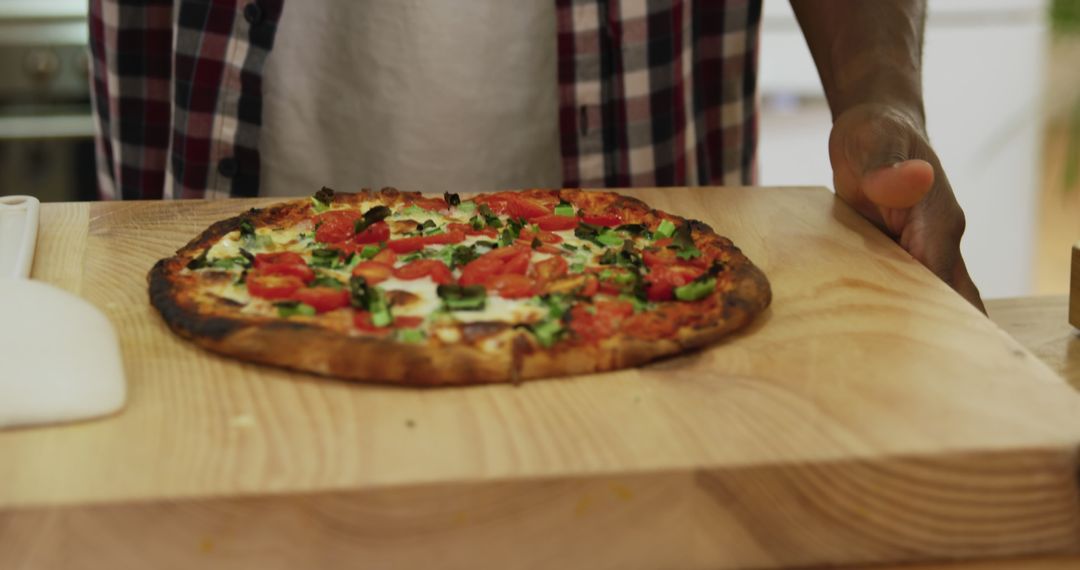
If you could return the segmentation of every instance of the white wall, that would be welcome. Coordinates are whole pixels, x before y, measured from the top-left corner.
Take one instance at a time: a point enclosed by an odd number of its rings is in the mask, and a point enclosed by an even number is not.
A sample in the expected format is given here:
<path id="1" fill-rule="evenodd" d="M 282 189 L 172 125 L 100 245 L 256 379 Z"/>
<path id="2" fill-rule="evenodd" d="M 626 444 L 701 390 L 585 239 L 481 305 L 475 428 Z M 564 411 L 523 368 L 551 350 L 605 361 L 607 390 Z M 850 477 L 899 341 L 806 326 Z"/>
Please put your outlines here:
<path id="1" fill-rule="evenodd" d="M 970 270 L 985 297 L 1015 296 L 1031 293 L 1034 250 L 1035 210 L 1039 179 L 1038 167 L 1042 73 L 1046 31 L 1043 0 L 931 0 L 924 54 L 924 91 L 929 135 L 969 221 L 962 248 Z M 826 145 L 831 122 L 812 61 L 786 1 L 766 0 L 763 27 L 760 92 L 762 96 L 760 182 L 766 185 L 832 185 Z"/>

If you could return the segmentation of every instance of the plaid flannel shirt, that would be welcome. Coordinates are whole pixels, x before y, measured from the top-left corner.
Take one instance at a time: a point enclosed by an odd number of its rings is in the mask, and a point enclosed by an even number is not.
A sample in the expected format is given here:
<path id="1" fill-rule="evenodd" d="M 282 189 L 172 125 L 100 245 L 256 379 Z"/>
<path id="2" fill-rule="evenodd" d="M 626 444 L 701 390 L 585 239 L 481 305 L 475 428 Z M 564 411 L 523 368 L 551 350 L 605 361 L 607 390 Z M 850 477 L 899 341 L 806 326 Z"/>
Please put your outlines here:
<path id="1" fill-rule="evenodd" d="M 748 184 L 753 182 L 757 133 L 756 76 L 761 0 L 551 0 L 556 2 L 560 139 L 564 186 L 598 187 Z M 257 196 L 260 171 L 259 132 L 262 116 L 262 70 L 272 47 L 284 0 L 91 0 L 89 17 L 99 185 L 102 198 L 142 199 Z"/>

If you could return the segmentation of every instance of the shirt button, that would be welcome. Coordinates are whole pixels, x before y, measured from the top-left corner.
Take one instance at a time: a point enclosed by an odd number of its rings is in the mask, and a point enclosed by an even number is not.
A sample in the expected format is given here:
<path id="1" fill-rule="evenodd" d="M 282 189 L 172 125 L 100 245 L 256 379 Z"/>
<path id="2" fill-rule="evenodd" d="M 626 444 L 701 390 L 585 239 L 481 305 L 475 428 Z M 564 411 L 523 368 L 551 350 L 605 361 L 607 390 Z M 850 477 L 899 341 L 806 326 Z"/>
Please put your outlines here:
<path id="1" fill-rule="evenodd" d="M 256 25 L 262 22 L 264 16 L 264 12 L 257 2 L 251 2 L 245 6 L 243 12 L 245 20 L 252 25 Z"/>
<path id="2" fill-rule="evenodd" d="M 220 160 L 218 164 L 218 172 L 223 176 L 227 178 L 233 178 L 238 172 L 238 164 L 235 158 L 231 157 L 227 157 Z"/>

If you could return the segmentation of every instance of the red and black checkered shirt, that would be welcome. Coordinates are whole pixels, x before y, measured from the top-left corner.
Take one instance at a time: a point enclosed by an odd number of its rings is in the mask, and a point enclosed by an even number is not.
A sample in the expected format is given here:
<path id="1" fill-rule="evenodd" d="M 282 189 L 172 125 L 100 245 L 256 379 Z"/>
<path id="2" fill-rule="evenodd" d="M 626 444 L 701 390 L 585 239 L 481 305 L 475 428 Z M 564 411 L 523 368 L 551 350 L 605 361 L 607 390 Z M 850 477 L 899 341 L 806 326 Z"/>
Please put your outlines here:
<path id="1" fill-rule="evenodd" d="M 752 182 L 757 136 L 756 101 L 757 47 L 762 0 L 553 0 L 557 4 L 559 119 L 564 186 L 603 187 L 747 184 Z M 139 199 L 255 196 L 259 193 L 260 157 L 258 143 L 262 112 L 262 75 L 265 61 L 272 47 L 284 0 L 90 0 L 90 26 L 100 194 L 105 198 Z"/>

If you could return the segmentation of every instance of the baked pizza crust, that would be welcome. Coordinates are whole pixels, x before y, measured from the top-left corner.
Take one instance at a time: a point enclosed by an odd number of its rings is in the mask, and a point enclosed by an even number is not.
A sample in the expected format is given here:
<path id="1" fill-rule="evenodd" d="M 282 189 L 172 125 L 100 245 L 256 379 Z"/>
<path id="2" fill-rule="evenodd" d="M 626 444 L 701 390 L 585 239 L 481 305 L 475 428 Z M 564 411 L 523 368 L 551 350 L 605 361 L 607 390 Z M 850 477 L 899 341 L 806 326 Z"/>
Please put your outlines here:
<path id="1" fill-rule="evenodd" d="M 297 201 L 264 209 L 253 209 L 242 215 L 216 223 L 169 258 L 160 260 L 148 274 L 150 301 L 173 332 L 208 350 L 238 359 L 350 380 L 420 386 L 430 386 L 509 382 L 592 373 L 627 368 L 708 345 L 746 326 L 771 303 L 771 288 L 765 275 L 725 238 L 716 235 L 705 223 L 693 222 L 695 231 L 709 236 L 724 248 L 732 286 L 727 293 L 715 292 L 703 302 L 696 302 L 692 322 L 664 338 L 642 338 L 630 329 L 595 344 L 560 344 L 544 349 L 527 331 L 488 323 L 491 334 L 482 334 L 475 342 L 410 344 L 383 337 L 350 335 L 312 323 L 261 316 L 235 315 L 194 295 L 182 271 L 189 261 L 247 220 L 258 227 L 302 219 L 308 215 L 307 201 Z M 337 194 L 334 202 L 379 199 L 391 206 L 419 199 L 421 195 L 388 189 L 378 193 Z M 650 209 L 638 199 L 607 192 L 586 193 L 579 190 L 563 190 L 561 195 L 609 200 L 613 209 Z M 677 222 L 683 218 L 650 210 Z"/>

